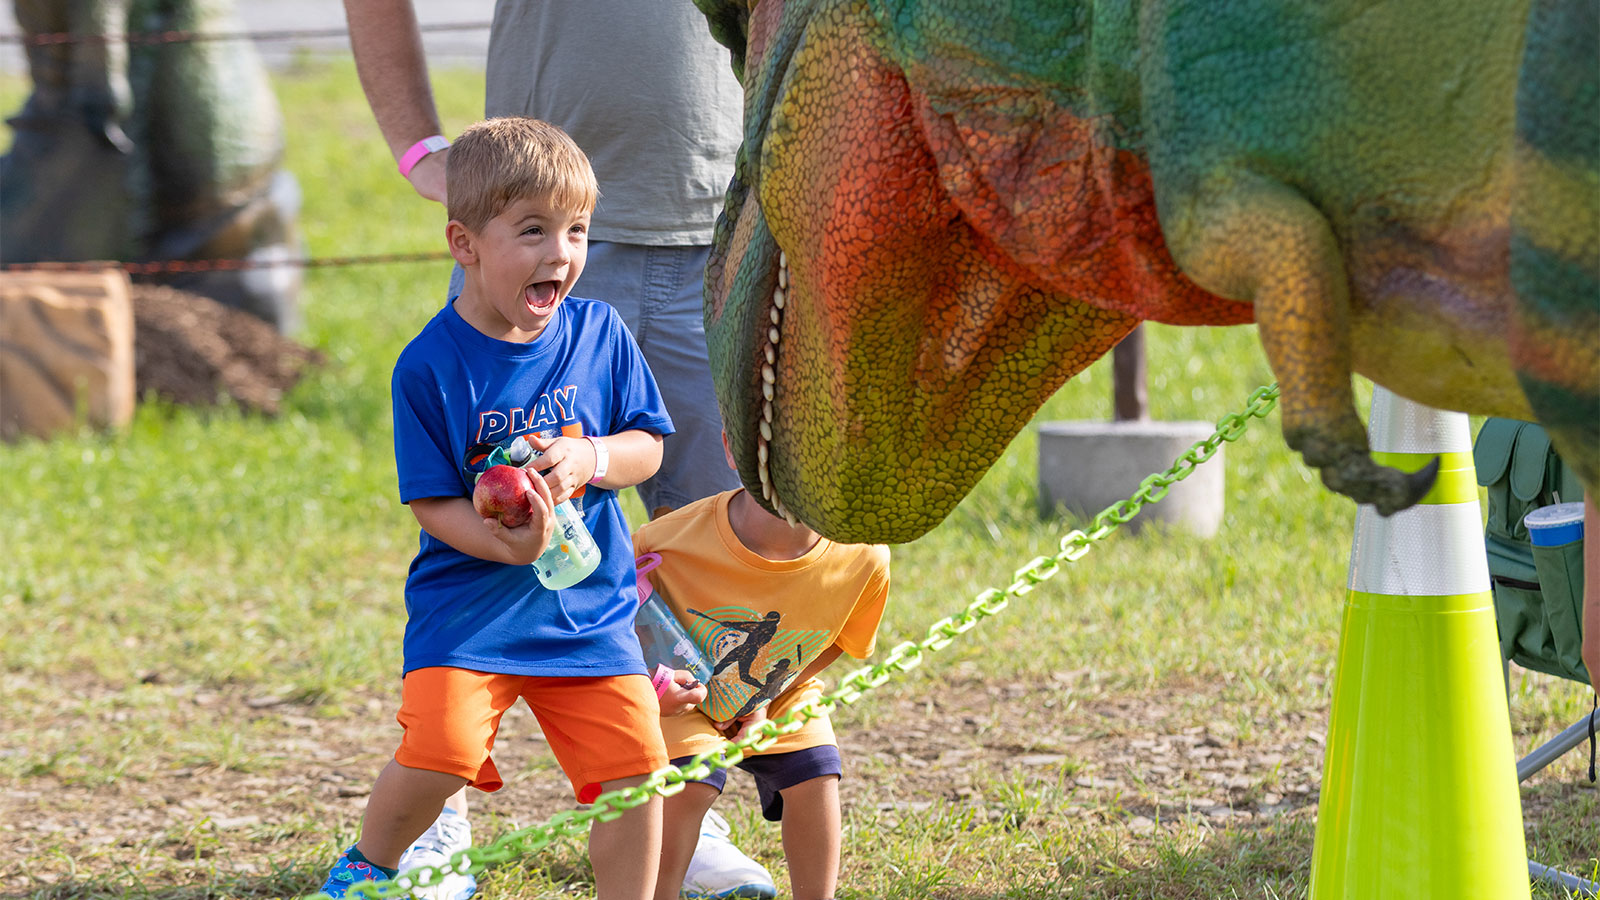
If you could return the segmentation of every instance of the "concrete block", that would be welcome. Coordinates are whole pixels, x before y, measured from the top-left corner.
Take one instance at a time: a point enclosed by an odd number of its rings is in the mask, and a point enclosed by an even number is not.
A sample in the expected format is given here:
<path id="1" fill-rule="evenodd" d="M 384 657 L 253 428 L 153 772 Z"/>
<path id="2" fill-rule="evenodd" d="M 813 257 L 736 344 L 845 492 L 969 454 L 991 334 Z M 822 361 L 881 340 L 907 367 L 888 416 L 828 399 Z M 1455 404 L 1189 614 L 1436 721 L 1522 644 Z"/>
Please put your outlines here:
<path id="1" fill-rule="evenodd" d="M 1073 422 L 1043 422 L 1039 435 L 1039 496 L 1042 515 L 1053 515 L 1064 508 L 1086 519 L 1131 495 L 1147 475 L 1165 470 L 1193 444 L 1209 437 L 1216 428 L 1213 423 L 1194 421 Z M 1224 449 L 1219 449 L 1216 455 L 1181 482 L 1174 483 L 1162 501 L 1146 505 L 1124 528 L 1138 529 L 1144 522 L 1161 521 L 1203 537 L 1213 536 L 1220 526 L 1225 508 Z"/>
<path id="2" fill-rule="evenodd" d="M 11 441 L 25 434 L 45 439 L 82 421 L 98 427 L 119 427 L 131 420 L 135 404 L 134 320 L 129 278 L 123 270 L 111 266 L 92 272 L 25 271 L 0 273 L 0 439 Z"/>

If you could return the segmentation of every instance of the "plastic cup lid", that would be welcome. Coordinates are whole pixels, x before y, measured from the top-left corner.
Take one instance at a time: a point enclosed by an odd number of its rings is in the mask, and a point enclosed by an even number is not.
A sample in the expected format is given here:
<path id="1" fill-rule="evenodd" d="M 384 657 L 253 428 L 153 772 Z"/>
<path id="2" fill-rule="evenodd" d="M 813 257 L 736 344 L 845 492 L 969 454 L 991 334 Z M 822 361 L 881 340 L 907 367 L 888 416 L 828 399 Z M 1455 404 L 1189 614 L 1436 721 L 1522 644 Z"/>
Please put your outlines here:
<path id="1" fill-rule="evenodd" d="M 1526 514 L 1524 522 L 1528 529 L 1554 528 L 1583 522 L 1584 504 L 1580 502 L 1565 502 L 1535 509 Z"/>

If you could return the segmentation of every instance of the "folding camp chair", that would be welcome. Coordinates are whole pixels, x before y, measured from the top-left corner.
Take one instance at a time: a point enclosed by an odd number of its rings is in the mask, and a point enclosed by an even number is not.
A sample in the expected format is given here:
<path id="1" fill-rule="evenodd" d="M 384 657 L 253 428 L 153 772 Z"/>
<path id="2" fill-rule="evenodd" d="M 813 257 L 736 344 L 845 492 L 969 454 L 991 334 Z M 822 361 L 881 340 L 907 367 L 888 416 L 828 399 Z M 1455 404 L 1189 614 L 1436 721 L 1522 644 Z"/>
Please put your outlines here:
<path id="1" fill-rule="evenodd" d="M 1574 473 L 1552 452 L 1545 430 L 1531 423 L 1493 418 L 1486 421 L 1474 443 L 1474 463 L 1479 483 L 1488 489 L 1488 519 L 1485 536 L 1501 649 L 1509 689 L 1509 664 L 1513 661 L 1528 669 L 1590 685 L 1589 676 L 1581 657 L 1583 576 L 1581 539 L 1559 547 L 1533 547 L 1522 519 L 1531 510 L 1561 502 L 1581 500 L 1584 492 Z M 1590 781 L 1595 780 L 1595 729 L 1600 716 L 1592 712 L 1525 756 L 1516 766 L 1520 783 L 1586 741 L 1590 744 Z M 1600 896 L 1600 884 L 1529 859 L 1529 875 L 1586 896 Z M 1600 535 L 1585 535 L 1585 539 L 1600 540 Z"/>

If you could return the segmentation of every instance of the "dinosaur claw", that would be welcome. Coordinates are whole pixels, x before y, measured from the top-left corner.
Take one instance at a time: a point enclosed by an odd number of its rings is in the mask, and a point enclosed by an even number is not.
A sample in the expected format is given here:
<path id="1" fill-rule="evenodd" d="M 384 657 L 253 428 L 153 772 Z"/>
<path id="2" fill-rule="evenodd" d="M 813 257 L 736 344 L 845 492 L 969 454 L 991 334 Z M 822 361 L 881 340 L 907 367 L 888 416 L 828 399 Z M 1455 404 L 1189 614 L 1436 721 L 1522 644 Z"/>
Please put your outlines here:
<path id="1" fill-rule="evenodd" d="M 1435 456 L 1428 464 L 1421 469 L 1406 475 L 1404 479 L 1406 490 L 1402 504 L 1396 509 L 1404 509 L 1416 504 L 1433 489 L 1441 463 L 1440 457 Z"/>
<path id="2" fill-rule="evenodd" d="M 1413 472 L 1406 472 L 1368 462 L 1374 471 L 1370 489 L 1370 499 L 1364 501 L 1372 504 L 1381 515 L 1386 517 L 1414 506 L 1432 489 L 1440 467 L 1440 459 L 1436 456 L 1423 468 Z"/>
<path id="3" fill-rule="evenodd" d="M 1432 489 L 1441 463 L 1436 457 L 1421 469 L 1413 472 L 1406 472 L 1377 464 L 1365 452 L 1351 455 L 1321 469 L 1321 477 L 1327 487 L 1350 498 L 1359 504 L 1371 505 L 1382 515 L 1387 517 L 1415 505 Z"/>

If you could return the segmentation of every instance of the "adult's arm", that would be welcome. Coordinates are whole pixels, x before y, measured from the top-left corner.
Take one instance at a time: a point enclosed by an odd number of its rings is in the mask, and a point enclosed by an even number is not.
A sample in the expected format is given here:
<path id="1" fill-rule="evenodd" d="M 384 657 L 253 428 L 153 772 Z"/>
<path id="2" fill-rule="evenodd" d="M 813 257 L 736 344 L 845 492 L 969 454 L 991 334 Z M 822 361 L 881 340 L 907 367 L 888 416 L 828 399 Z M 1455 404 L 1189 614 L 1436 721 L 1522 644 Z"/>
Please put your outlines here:
<path id="1" fill-rule="evenodd" d="M 411 0 L 343 0 L 352 49 L 362 89 L 392 155 L 397 161 L 414 143 L 442 131 L 433 96 L 417 18 Z M 407 176 L 417 193 L 426 198 L 445 203 L 445 164 L 448 149 L 425 156 Z"/>

